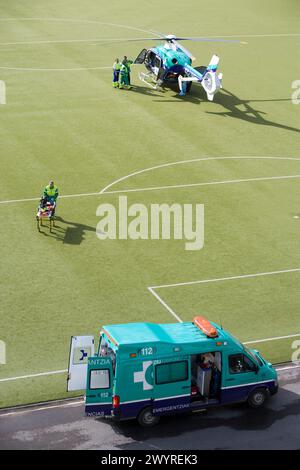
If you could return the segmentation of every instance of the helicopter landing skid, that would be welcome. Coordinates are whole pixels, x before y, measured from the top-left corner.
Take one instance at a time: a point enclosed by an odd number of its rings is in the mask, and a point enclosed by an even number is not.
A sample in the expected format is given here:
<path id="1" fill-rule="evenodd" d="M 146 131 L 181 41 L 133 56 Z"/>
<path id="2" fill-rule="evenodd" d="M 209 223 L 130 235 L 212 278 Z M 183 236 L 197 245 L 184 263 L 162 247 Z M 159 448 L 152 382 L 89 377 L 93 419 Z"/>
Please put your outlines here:
<path id="1" fill-rule="evenodd" d="M 156 90 L 157 88 L 157 83 L 149 73 L 145 73 L 141 72 L 139 74 L 139 79 L 147 85 Z"/>

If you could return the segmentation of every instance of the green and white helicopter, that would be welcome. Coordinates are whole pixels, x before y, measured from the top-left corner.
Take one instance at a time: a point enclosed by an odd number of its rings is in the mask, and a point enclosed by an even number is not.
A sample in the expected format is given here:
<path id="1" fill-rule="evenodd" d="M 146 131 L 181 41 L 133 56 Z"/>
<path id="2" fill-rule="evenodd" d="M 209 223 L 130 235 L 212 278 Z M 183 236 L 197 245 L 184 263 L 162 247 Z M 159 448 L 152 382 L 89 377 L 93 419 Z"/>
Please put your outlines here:
<path id="1" fill-rule="evenodd" d="M 159 37 L 145 38 L 137 39 L 140 40 L 163 40 L 164 44 L 147 49 L 145 47 L 134 60 L 133 64 L 144 64 L 148 72 L 140 72 L 139 77 L 142 81 L 152 88 L 156 89 L 164 84 L 178 83 L 180 95 L 184 96 L 189 93 L 193 82 L 201 84 L 205 91 L 209 101 L 213 101 L 215 95 L 222 86 L 223 73 L 217 73 L 219 58 L 216 54 L 213 55 L 208 65 L 204 66 L 193 67 L 192 63 L 195 59 L 191 53 L 183 46 L 178 41 L 222 42 L 235 43 L 243 43 L 238 40 L 225 39 L 217 38 L 213 39 L 209 38 L 177 37 L 171 34 L 162 36 L 159 32 Z"/>

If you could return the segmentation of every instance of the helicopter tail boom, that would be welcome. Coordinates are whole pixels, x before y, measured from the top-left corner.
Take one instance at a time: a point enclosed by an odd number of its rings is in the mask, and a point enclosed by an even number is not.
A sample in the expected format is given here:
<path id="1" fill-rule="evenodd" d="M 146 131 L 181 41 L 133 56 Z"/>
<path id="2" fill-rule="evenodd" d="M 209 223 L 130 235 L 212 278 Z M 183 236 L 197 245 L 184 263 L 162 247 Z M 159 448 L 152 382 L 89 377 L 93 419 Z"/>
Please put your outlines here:
<path id="1" fill-rule="evenodd" d="M 213 101 L 214 96 L 222 86 L 222 74 L 217 74 L 217 69 L 219 61 L 219 57 L 217 55 L 213 55 L 209 64 L 202 72 L 198 70 L 189 65 L 184 66 L 186 77 L 178 77 L 179 87 L 182 95 L 183 93 L 183 88 L 182 83 L 187 81 L 201 83 L 207 95 L 208 101 Z"/>

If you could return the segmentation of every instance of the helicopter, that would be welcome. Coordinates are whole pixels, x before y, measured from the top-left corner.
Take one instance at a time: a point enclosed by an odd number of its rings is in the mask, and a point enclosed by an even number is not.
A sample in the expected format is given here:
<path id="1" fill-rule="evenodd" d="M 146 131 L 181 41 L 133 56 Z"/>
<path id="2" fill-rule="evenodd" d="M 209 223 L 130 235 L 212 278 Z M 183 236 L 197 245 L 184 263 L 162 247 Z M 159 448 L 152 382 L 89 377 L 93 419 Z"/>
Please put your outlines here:
<path id="1" fill-rule="evenodd" d="M 208 65 L 204 66 L 193 67 L 192 63 L 196 58 L 183 46 L 178 42 L 187 40 L 194 41 L 218 42 L 240 43 L 242 41 L 218 39 L 177 37 L 172 34 L 168 35 L 161 35 L 156 38 L 142 38 L 150 40 L 165 40 L 164 44 L 147 49 L 142 49 L 132 64 L 144 64 L 148 72 L 139 72 L 139 79 L 154 89 L 158 89 L 165 84 L 178 84 L 179 92 L 179 96 L 184 96 L 191 91 L 192 83 L 200 83 L 204 89 L 209 101 L 213 101 L 215 95 L 222 86 L 223 73 L 216 73 L 220 58 L 214 53 Z"/>

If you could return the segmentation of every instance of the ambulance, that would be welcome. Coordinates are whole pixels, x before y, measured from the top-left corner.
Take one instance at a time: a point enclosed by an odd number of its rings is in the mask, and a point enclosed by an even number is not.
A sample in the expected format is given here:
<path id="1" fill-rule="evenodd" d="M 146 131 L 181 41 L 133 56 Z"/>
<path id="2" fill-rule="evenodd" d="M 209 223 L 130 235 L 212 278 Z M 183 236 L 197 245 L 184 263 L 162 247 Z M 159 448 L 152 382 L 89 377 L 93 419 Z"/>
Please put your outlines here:
<path id="1" fill-rule="evenodd" d="M 71 341 L 67 391 L 85 390 L 85 411 L 87 416 L 109 417 L 120 420 L 137 418 L 141 426 L 154 426 L 162 415 L 186 412 L 190 411 L 194 412 L 214 406 L 245 402 L 255 409 L 262 406 L 270 395 L 274 395 L 278 389 L 277 374 L 271 363 L 267 362 L 257 350 L 247 348 L 231 334 L 212 322 L 201 316 L 196 316 L 193 321 L 173 324 L 134 323 L 103 326 L 97 352 L 94 351 L 94 338 L 90 336 L 72 336 Z"/>

